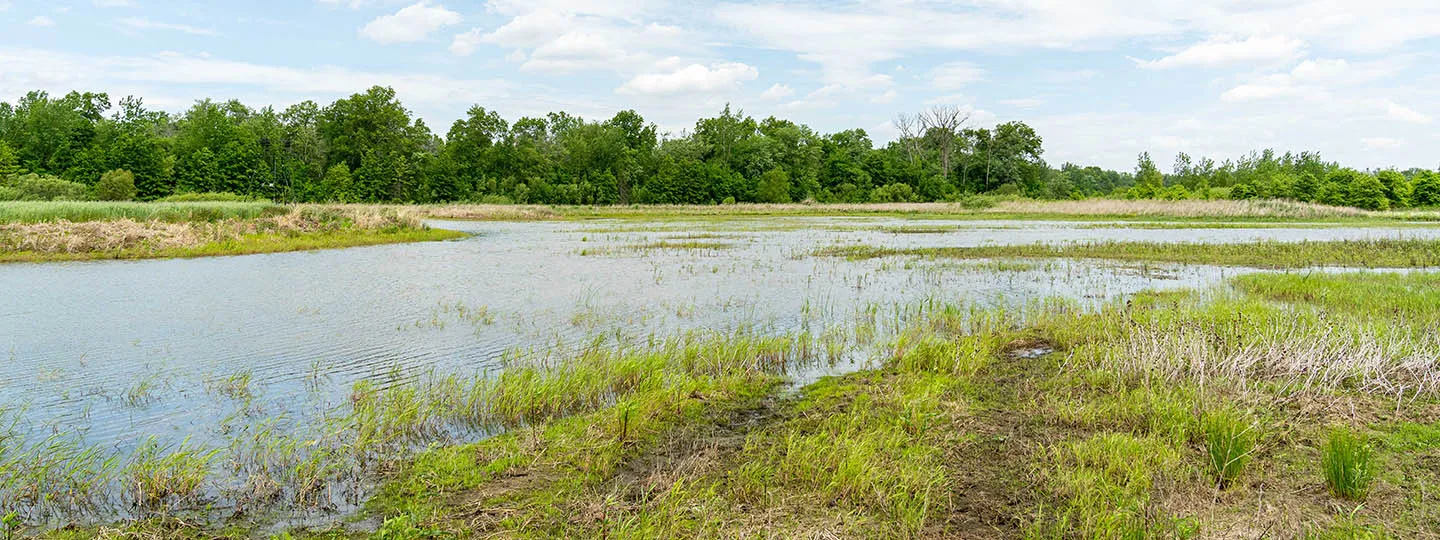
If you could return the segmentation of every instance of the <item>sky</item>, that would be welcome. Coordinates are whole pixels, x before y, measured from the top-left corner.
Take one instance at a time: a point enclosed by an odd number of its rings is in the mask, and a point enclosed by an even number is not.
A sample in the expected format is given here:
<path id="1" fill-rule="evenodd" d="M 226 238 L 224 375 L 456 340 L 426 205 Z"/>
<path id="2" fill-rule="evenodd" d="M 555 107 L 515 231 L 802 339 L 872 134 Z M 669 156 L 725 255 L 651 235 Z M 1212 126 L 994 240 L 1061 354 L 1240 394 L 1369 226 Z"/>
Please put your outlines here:
<path id="1" fill-rule="evenodd" d="M 1440 2 L 1433 0 L 977 0 L 950 2 L 920 0 L 671 2 L 649 0 L 253 0 L 241 2 L 134 0 L 0 0 L 0 101 L 13 102 L 27 92 L 82 90 L 141 96 L 150 107 L 179 113 L 199 98 L 239 99 L 252 106 L 286 106 L 309 98 L 324 104 L 375 85 L 393 86 L 404 104 L 441 135 L 474 104 L 499 112 L 509 120 L 561 110 L 597 121 L 631 108 L 676 136 L 730 104 L 757 118 L 777 115 L 825 132 L 862 127 L 879 145 L 895 138 L 894 116 L 938 105 L 964 107 L 973 127 L 1023 120 L 1045 138 L 1045 160 L 1132 170 L 1138 153 L 1147 151 L 1167 170 L 1177 152 L 1222 159 L 1264 148 L 1319 151 L 1327 158 L 1360 168 L 1440 167 Z"/>

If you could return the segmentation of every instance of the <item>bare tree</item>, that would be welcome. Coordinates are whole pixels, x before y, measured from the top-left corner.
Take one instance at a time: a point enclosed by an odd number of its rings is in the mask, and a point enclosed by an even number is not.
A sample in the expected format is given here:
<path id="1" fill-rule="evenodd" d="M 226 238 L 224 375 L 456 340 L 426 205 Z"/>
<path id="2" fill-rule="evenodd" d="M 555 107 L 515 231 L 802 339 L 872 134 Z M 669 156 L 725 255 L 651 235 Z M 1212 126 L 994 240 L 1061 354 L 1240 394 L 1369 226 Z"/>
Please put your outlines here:
<path id="1" fill-rule="evenodd" d="M 956 149 L 958 136 L 962 128 L 970 120 L 970 113 L 957 106 L 947 106 L 937 105 L 923 111 L 915 118 L 925 138 L 933 141 L 940 155 L 942 170 L 942 177 L 948 181 L 948 176 Z"/>
<path id="2" fill-rule="evenodd" d="M 900 136 L 900 141 L 908 156 L 912 165 L 918 162 L 923 154 L 922 141 L 923 131 L 919 117 L 901 113 L 894 119 L 893 124 Z"/>

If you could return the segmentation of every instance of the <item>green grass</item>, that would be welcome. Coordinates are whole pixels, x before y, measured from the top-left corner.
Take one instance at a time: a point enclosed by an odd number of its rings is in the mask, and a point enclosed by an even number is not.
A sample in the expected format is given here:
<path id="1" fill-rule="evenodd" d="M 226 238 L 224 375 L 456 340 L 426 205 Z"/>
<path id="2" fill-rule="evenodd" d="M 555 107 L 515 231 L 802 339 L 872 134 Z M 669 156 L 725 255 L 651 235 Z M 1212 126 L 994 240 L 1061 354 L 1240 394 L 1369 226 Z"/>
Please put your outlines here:
<path id="1" fill-rule="evenodd" d="M 120 219 L 130 219 L 138 221 L 189 222 L 206 222 L 227 219 L 251 219 L 285 214 L 291 210 L 287 207 L 266 202 L 171 202 L 153 203 L 131 202 L 97 202 L 70 201 L 66 202 L 0 202 L 0 223 L 30 223 L 66 220 L 71 222 L 104 221 Z"/>
<path id="2" fill-rule="evenodd" d="M 1329 434 L 1321 450 L 1321 465 L 1326 485 L 1334 495 L 1348 500 L 1363 501 L 1369 493 L 1376 471 L 1372 446 L 1366 437 L 1346 428 L 1334 428 Z"/>
<path id="3" fill-rule="evenodd" d="M 940 259 L 1049 258 L 1097 259 L 1136 262 L 1199 264 L 1277 269 L 1287 269 L 1332 266 L 1360 268 L 1427 268 L 1440 266 L 1440 240 L 1400 239 L 1281 242 L 1272 241 L 1220 244 L 1142 242 L 1105 242 L 935 248 L 891 248 L 860 245 L 822 248 L 813 253 L 818 256 L 841 257 L 853 260 L 900 256 Z"/>
<path id="4" fill-rule="evenodd" d="M 1259 433 L 1258 424 L 1246 413 L 1230 408 L 1224 408 L 1206 413 L 1202 423 L 1202 430 L 1210 464 L 1221 486 L 1228 486 L 1236 481 L 1254 454 Z"/>

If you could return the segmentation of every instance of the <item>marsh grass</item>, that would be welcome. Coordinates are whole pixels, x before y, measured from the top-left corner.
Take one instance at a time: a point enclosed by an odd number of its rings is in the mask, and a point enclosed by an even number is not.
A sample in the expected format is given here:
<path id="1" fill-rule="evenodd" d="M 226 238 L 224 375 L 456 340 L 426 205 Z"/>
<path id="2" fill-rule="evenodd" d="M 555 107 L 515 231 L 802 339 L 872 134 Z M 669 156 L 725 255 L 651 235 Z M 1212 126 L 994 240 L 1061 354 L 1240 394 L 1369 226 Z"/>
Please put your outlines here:
<path id="1" fill-rule="evenodd" d="M 817 204 L 750 204 L 699 206 L 634 205 L 626 206 L 442 205 L 416 207 L 429 216 L 442 219 L 500 220 L 573 219 L 646 219 L 667 218 L 720 219 L 751 216 L 891 216 L 917 218 L 941 218 L 972 217 L 982 219 L 1113 219 L 1136 220 L 1174 219 L 1216 219 L 1254 221 L 1314 220 L 1337 221 L 1440 221 L 1440 214 L 1432 211 L 1397 212 L 1372 212 L 1353 208 L 1275 200 L 1191 200 L 1183 201 L 1092 199 L 1080 201 L 1034 201 L 978 196 L 956 203 Z"/>
<path id="2" fill-rule="evenodd" d="M 934 248 L 890 248 L 860 245 L 835 246 L 818 249 L 812 255 L 857 260 L 901 256 L 941 259 L 1068 258 L 1195 264 L 1281 269 L 1333 266 L 1356 268 L 1427 268 L 1440 266 L 1440 240 L 1410 239 L 1357 240 L 1282 242 L 1274 241 L 1216 244 L 1106 241 L 1101 242 Z"/>
<path id="3" fill-rule="evenodd" d="M 182 506 L 191 504 L 200 496 L 211 467 L 220 451 L 216 449 L 205 449 L 191 446 L 188 440 L 171 449 L 151 438 L 142 443 L 120 472 L 124 495 L 135 508 L 142 511 L 158 511 L 173 506 Z"/>
<path id="4" fill-rule="evenodd" d="M 120 202 L 57 201 L 53 202 L 0 202 L 0 223 L 82 222 L 128 220 L 137 221 L 154 221 L 170 223 L 211 222 L 234 219 L 245 220 L 278 216 L 290 213 L 290 208 L 267 202 L 161 202 L 154 203 Z"/>
<path id="5" fill-rule="evenodd" d="M 1326 485 L 1333 494 L 1346 500 L 1363 501 L 1370 491 L 1372 481 L 1375 475 L 1375 465 L 1372 447 L 1367 437 L 1356 433 L 1348 428 L 1338 427 L 1331 429 L 1321 449 L 1321 467 Z"/>
<path id="6" fill-rule="evenodd" d="M 1230 407 L 1225 407 L 1206 413 L 1201 424 L 1209 464 L 1221 487 L 1229 486 L 1237 480 L 1255 452 L 1260 433 L 1259 424 L 1249 414 Z"/>
<path id="7" fill-rule="evenodd" d="M 253 397 L 252 383 L 253 375 L 253 370 L 245 370 L 223 377 L 216 377 L 208 378 L 204 383 L 205 388 L 209 392 L 229 399 L 243 401 Z"/>

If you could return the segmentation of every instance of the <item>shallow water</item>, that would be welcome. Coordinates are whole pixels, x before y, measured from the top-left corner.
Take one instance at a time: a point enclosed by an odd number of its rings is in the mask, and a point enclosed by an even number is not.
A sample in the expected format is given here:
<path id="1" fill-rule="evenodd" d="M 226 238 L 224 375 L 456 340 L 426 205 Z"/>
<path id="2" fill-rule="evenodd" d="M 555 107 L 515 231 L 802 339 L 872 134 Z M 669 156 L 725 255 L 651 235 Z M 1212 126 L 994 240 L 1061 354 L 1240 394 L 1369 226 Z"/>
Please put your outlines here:
<path id="1" fill-rule="evenodd" d="M 1102 229 L 1067 223 L 913 221 L 859 218 L 789 218 L 777 219 L 655 223 L 598 221 L 579 223 L 435 222 L 435 226 L 477 233 L 463 240 L 311 252 L 179 260 L 0 265 L 0 403 L 31 437 L 75 432 L 87 443 L 128 449 L 147 437 L 224 446 L 224 427 L 243 406 L 215 389 L 222 378 L 248 372 L 255 397 L 245 414 L 284 419 L 296 430 L 345 402 L 353 383 L 366 379 L 389 385 L 431 372 L 468 374 L 496 369 L 505 351 L 547 349 L 586 341 L 597 335 L 650 336 L 692 329 L 794 332 L 809 324 L 845 325 L 870 305 L 883 309 L 927 300 L 1009 306 L 1056 295 L 1094 303 L 1147 289 L 1204 286 L 1245 270 L 1165 265 L 1116 265 L 1086 261 L 1052 261 L 1011 268 L 971 261 L 922 261 L 898 258 L 855 261 L 807 256 L 816 248 L 840 244 L 916 247 L 1106 240 L 1233 242 L 1266 239 L 1285 241 L 1396 237 L 1440 238 L 1440 229 Z M 720 243 L 727 249 L 633 249 L 657 241 Z M 884 228 L 923 225 L 955 228 L 935 234 L 894 234 Z M 801 374 L 802 379 L 853 368 L 844 364 Z"/>

